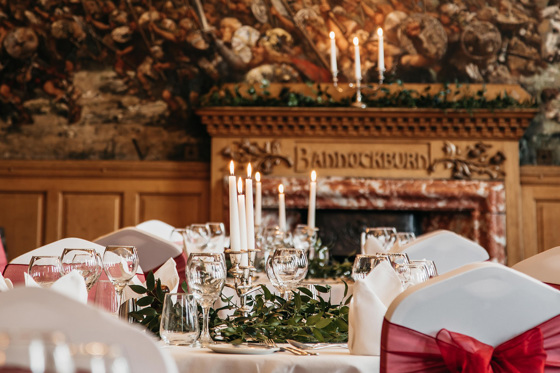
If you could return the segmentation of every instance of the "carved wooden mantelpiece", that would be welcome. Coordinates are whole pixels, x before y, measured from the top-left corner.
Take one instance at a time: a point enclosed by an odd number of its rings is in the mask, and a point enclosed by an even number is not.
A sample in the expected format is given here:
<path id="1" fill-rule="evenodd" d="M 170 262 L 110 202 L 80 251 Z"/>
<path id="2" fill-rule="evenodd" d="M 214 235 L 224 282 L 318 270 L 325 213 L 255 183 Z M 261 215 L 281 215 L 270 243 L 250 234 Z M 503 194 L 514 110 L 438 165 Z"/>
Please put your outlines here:
<path id="1" fill-rule="evenodd" d="M 518 142 L 536 113 L 537 109 L 485 110 L 474 110 L 470 112 L 462 110 L 370 108 L 365 109 L 347 108 L 211 107 L 197 111 L 212 138 L 211 167 L 212 198 L 211 203 L 211 219 L 225 221 L 223 186 L 224 178 L 228 173 L 228 164 L 231 159 L 237 159 L 237 175 L 243 175 L 245 166 L 239 163 L 254 162 L 266 176 L 307 179 L 312 168 L 316 170 L 320 178 L 339 177 L 350 178 L 425 180 L 441 179 L 490 180 L 502 181 L 506 192 L 506 236 L 508 265 L 523 259 L 520 223 L 520 191 Z"/>
<path id="2" fill-rule="evenodd" d="M 212 137 L 272 137 L 276 136 L 289 137 L 336 137 L 415 138 L 478 139 L 517 140 L 522 136 L 537 111 L 536 109 L 489 110 L 478 109 L 473 111 L 457 110 L 386 108 L 371 108 L 365 109 L 341 108 L 231 107 L 202 108 L 198 112 Z"/>

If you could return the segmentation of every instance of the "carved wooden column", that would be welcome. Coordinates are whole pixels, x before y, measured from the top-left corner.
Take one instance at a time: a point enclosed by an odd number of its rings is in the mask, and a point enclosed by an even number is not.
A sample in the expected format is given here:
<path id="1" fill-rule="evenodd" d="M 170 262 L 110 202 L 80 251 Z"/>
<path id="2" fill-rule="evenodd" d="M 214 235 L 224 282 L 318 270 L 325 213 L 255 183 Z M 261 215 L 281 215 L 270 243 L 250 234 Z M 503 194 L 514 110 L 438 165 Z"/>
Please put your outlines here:
<path id="1" fill-rule="evenodd" d="M 445 111 L 434 109 L 387 109 L 311 108 L 225 107 L 203 109 L 198 112 L 212 137 L 211 192 L 211 217 L 215 220 L 223 220 L 223 181 L 230 158 L 241 164 L 251 160 L 263 174 L 281 177 L 308 177 L 311 170 L 316 169 L 320 178 L 326 176 L 396 179 L 428 179 L 501 180 L 505 183 L 506 197 L 507 255 L 509 265 L 519 261 L 522 257 L 519 216 L 520 212 L 520 191 L 518 141 L 536 113 L 535 109 L 456 111 Z"/>

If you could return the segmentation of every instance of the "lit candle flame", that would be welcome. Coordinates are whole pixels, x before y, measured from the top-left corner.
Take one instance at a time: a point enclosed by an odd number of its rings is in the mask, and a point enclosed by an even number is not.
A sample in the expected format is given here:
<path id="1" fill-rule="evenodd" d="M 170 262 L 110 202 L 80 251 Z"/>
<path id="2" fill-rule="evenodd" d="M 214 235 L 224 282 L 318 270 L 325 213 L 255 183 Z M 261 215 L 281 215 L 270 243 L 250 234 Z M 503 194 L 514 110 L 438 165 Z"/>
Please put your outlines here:
<path id="1" fill-rule="evenodd" d="M 284 192 L 284 187 L 281 183 L 278 188 L 280 194 L 283 194 Z"/>
<path id="2" fill-rule="evenodd" d="M 315 182 L 317 177 L 316 172 L 315 170 L 312 170 L 311 175 L 311 181 Z"/>
<path id="3" fill-rule="evenodd" d="M 239 194 L 243 194 L 243 184 L 242 179 L 243 178 L 239 177 L 238 182 L 238 192 Z"/>
<path id="4" fill-rule="evenodd" d="M 383 36 L 383 32 L 382 28 L 378 28 L 377 31 L 378 36 Z"/>
<path id="5" fill-rule="evenodd" d="M 233 160 L 231 160 L 229 168 L 230 168 L 230 175 L 232 175 L 233 177 L 234 173 L 234 164 Z"/>
<path id="6" fill-rule="evenodd" d="M 359 41 L 358 37 L 354 37 L 353 39 L 353 43 L 356 47 L 357 46 L 359 45 Z"/>
<path id="7" fill-rule="evenodd" d="M 329 34 L 330 39 L 335 39 L 335 34 L 332 30 Z"/>
<path id="8" fill-rule="evenodd" d="M 247 178 L 249 178 L 250 179 L 252 175 L 252 170 L 251 163 L 249 163 L 247 167 Z"/>
<path id="9" fill-rule="evenodd" d="M 261 176 L 260 177 L 260 172 L 256 172 L 255 177 L 256 181 L 259 182 L 260 182 Z"/>

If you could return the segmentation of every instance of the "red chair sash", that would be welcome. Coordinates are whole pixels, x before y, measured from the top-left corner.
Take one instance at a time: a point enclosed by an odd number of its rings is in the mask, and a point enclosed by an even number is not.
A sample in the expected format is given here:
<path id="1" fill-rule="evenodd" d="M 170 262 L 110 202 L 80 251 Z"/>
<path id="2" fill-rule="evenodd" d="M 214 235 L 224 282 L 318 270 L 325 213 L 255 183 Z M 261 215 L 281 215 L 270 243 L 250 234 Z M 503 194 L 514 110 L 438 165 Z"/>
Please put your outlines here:
<path id="1" fill-rule="evenodd" d="M 547 283 L 546 282 L 544 283 L 558 290 L 560 290 L 560 286 L 559 284 Z"/>
<path id="2" fill-rule="evenodd" d="M 551 319 L 509 340 L 494 348 L 468 336 L 443 329 L 434 337 L 429 336 L 402 326 L 391 323 L 385 319 L 383 325 L 381 347 L 381 372 L 430 372 L 513 373 L 560 372 L 560 315 Z"/>

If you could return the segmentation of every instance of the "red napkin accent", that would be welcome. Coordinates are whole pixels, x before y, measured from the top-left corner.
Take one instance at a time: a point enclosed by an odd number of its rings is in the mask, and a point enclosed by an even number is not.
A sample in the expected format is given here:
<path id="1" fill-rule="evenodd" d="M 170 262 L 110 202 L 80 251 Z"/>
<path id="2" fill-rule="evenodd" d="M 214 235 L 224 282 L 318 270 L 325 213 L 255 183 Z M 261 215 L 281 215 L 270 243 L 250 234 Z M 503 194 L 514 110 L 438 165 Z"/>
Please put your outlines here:
<path id="1" fill-rule="evenodd" d="M 435 338 L 399 325 L 393 324 L 384 319 L 381 343 L 381 372 L 431 372 L 519 373 L 560 372 L 560 314 L 494 348 L 471 337 L 443 329 L 439 332 Z"/>

